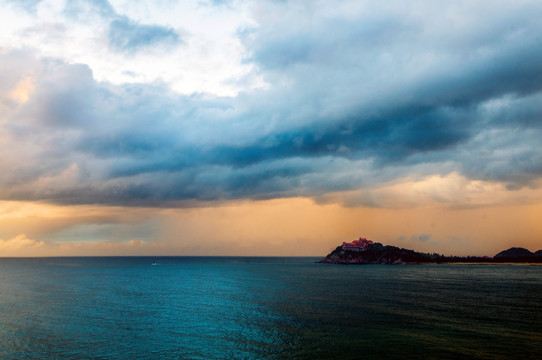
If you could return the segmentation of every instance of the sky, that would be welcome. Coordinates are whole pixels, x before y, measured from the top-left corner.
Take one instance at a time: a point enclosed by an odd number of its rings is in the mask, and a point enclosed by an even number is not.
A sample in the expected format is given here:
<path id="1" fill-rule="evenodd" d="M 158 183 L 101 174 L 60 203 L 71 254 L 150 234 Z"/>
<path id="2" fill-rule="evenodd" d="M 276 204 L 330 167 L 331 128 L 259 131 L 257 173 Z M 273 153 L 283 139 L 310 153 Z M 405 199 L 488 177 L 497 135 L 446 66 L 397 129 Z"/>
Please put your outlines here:
<path id="1" fill-rule="evenodd" d="M 512 245 L 542 250 L 542 4 L 539 0 L 485 1 L 240 0 L 0 0 L 0 256 L 141 255 L 196 255 L 323 256 L 340 244 L 362 236 L 385 244 L 448 255 L 492 255 Z"/>

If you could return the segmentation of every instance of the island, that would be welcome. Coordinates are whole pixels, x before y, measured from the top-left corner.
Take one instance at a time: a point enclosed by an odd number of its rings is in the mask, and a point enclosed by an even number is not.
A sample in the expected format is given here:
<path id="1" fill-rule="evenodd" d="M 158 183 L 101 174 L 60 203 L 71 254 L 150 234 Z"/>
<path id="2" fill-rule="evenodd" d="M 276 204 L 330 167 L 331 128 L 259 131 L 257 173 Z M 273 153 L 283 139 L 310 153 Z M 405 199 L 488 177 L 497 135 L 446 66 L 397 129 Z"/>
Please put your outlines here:
<path id="1" fill-rule="evenodd" d="M 329 254 L 318 262 L 322 263 L 345 264 L 418 264 L 441 263 L 542 263 L 542 250 L 539 250 L 534 253 L 525 248 L 515 247 L 502 251 L 492 257 L 486 256 L 447 256 L 435 253 L 424 253 L 389 245 L 385 245 L 362 237 L 351 242 L 344 242 Z"/>

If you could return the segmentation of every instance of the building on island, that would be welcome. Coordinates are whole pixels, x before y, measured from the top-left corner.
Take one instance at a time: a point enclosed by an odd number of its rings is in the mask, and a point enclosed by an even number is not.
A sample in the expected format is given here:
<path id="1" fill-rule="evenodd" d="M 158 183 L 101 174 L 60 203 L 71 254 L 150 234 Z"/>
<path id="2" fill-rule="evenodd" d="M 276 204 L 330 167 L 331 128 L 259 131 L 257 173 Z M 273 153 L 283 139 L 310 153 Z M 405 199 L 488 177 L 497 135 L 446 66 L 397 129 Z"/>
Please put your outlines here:
<path id="1" fill-rule="evenodd" d="M 355 240 L 349 243 L 345 242 L 343 242 L 342 246 L 342 250 L 353 251 L 358 251 L 356 252 L 365 251 L 369 245 L 373 244 L 373 241 L 365 238 L 360 237 L 358 240 Z"/>

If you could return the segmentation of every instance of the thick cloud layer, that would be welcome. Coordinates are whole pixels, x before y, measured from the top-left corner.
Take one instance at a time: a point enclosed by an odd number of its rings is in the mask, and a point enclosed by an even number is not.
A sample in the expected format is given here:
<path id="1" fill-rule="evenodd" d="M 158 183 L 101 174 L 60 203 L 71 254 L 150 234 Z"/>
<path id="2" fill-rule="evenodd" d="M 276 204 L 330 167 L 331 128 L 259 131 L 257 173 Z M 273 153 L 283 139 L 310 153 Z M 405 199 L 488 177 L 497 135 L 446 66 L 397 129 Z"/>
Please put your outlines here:
<path id="1" fill-rule="evenodd" d="M 367 189 L 411 175 L 448 174 L 455 171 L 468 178 L 504 183 L 510 190 L 537 185 L 542 174 L 542 22 L 542 5 L 534 0 L 519 3 L 499 2 L 488 8 L 487 2 L 392 3 L 394 2 L 259 2 L 253 5 L 254 26 L 239 28 L 238 35 L 246 50 L 245 60 L 266 83 L 266 88 L 244 90 L 236 96 L 224 97 L 208 94 L 181 95 L 170 90 L 167 82 L 114 85 L 108 81 L 97 82 L 89 65 L 41 57 L 35 49 L 0 51 L 0 154 L 0 196 L 4 199 L 45 200 L 58 203 L 89 203 L 168 206 L 203 201 L 248 198 L 258 199 L 295 196 L 319 197 L 329 192 Z M 113 50 L 135 54 L 148 46 L 177 46 L 181 39 L 171 27 L 141 24 L 117 13 L 108 2 L 93 4 L 109 20 L 109 45 Z M 77 15 L 77 7 L 85 1 L 71 1 L 66 9 Z"/>

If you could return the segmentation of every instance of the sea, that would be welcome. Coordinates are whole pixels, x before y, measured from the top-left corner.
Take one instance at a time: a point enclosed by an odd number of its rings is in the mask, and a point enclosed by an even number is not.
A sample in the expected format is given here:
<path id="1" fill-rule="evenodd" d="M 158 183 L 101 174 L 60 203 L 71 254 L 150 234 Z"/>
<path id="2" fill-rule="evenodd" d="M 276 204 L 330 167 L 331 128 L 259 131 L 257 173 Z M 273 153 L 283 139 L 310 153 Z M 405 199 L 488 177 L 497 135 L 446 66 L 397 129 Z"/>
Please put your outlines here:
<path id="1" fill-rule="evenodd" d="M 542 266 L 526 265 L 453 264 L 409 265 L 341 265 L 316 263 L 317 258 L 241 257 L 70 257 L 66 258 L 0 258 L 0 359 L 410 359 L 542 359 Z"/>

